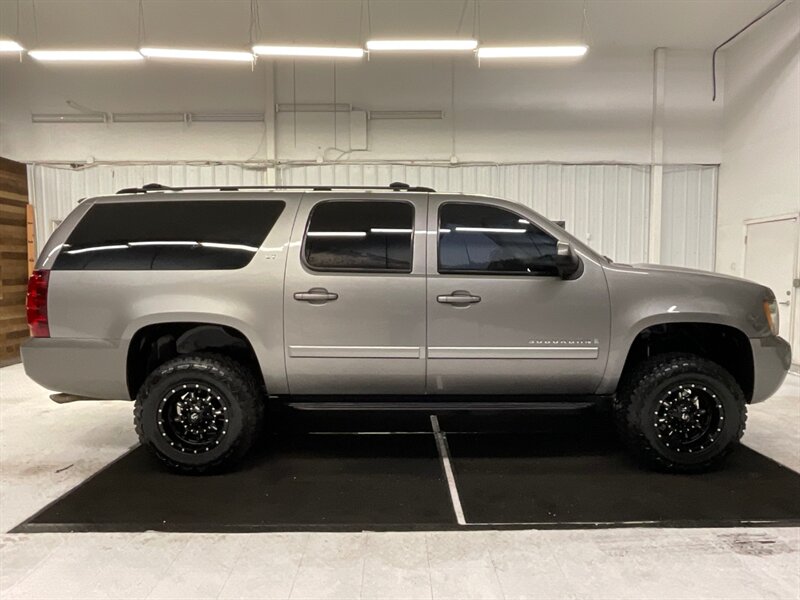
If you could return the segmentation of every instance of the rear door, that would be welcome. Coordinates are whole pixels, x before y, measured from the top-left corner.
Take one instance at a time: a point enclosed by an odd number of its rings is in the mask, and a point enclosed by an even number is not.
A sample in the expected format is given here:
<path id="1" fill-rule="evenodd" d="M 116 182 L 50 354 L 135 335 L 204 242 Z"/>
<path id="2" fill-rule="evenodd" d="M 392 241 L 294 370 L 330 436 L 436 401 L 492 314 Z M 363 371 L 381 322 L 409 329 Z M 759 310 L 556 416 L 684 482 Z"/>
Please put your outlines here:
<path id="1" fill-rule="evenodd" d="M 602 376 L 608 353 L 610 322 L 608 289 L 602 268 L 589 257 L 582 257 L 582 270 L 569 280 L 561 279 L 555 268 L 557 227 L 538 222 L 511 203 L 486 198 L 485 202 L 435 195 L 430 200 L 428 229 L 437 234 L 428 236 L 429 275 L 427 299 L 428 315 L 428 392 L 438 394 L 588 394 L 594 392 Z"/>
<path id="2" fill-rule="evenodd" d="M 351 197 L 321 193 L 308 193 L 302 200 L 293 230 L 284 291 L 286 356 L 287 373 L 290 392 L 295 395 L 364 394 L 419 394 L 425 391 L 425 229 L 427 206 L 427 194 L 355 194 Z"/>

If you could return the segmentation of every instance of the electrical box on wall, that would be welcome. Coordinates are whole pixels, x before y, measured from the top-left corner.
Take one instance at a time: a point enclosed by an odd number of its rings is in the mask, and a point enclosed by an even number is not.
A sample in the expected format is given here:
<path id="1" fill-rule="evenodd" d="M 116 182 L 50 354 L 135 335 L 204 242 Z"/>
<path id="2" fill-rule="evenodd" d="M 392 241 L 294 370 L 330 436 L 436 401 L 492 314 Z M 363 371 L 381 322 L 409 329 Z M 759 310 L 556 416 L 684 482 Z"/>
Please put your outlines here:
<path id="1" fill-rule="evenodd" d="M 367 129 L 367 112 L 362 110 L 352 110 L 350 113 L 350 150 L 368 150 Z"/>

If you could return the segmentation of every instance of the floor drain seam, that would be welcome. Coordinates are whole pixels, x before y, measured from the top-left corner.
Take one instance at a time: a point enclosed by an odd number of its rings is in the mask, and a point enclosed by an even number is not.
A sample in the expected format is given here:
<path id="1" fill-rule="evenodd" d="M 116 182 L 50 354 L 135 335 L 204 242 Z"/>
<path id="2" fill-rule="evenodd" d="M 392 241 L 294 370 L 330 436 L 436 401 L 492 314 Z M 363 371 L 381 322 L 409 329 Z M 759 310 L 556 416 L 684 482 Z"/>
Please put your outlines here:
<path id="1" fill-rule="evenodd" d="M 459 495 L 450 458 L 450 453 L 446 438 L 439 425 L 438 419 L 436 415 L 431 415 L 430 418 L 434 435 L 445 475 L 447 481 L 452 505 L 458 525 L 469 525 L 466 521 Z"/>

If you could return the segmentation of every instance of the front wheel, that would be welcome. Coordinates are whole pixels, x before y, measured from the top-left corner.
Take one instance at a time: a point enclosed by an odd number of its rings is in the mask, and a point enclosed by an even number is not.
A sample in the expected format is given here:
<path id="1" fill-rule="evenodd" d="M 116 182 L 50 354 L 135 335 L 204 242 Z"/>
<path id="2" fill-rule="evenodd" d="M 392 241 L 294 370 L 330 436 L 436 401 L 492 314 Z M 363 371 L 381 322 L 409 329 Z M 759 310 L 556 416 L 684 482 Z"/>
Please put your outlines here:
<path id="1" fill-rule="evenodd" d="M 184 473 L 199 474 L 228 467 L 239 461 L 253 445 L 261 426 L 263 403 L 258 384 L 250 371 L 237 362 L 223 356 L 209 354 L 181 356 L 164 363 L 148 376 L 136 397 L 134 415 L 136 430 L 142 445 L 146 447 L 171 469 Z"/>
<path id="2" fill-rule="evenodd" d="M 744 432 L 746 420 L 746 402 L 741 389 L 730 373 L 715 363 L 691 354 L 663 354 L 649 358 L 633 369 L 622 381 L 614 406 L 617 428 L 624 443 L 635 456 L 651 466 L 671 472 L 701 472 L 717 466 L 738 443 Z"/>

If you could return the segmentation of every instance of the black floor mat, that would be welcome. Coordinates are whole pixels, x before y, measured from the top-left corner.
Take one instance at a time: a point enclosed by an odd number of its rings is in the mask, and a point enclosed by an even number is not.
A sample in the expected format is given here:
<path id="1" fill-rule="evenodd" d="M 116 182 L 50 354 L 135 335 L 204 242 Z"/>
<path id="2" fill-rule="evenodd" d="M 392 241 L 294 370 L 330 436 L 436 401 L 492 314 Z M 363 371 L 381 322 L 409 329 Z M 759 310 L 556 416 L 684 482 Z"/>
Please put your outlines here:
<path id="1" fill-rule="evenodd" d="M 536 437 L 517 434 L 453 434 L 447 435 L 455 475 L 466 520 L 471 523 L 538 524 L 544 526 L 574 526 L 595 524 L 681 526 L 727 526 L 759 523 L 800 524 L 800 475 L 793 471 L 746 447 L 738 447 L 720 469 L 705 474 L 677 475 L 648 471 L 633 463 L 611 438 L 596 430 L 586 429 L 562 433 L 551 431 Z"/>
<path id="2" fill-rule="evenodd" d="M 430 431 L 429 415 L 409 415 L 338 413 L 329 419 L 319 413 L 301 413 L 281 423 L 282 435 L 270 436 L 239 470 L 222 475 L 199 477 L 172 475 L 142 448 L 134 450 L 23 523 L 14 531 L 253 531 L 326 529 L 343 531 L 437 529 L 464 529 L 456 520 L 433 433 L 386 435 L 378 431 Z M 607 419 L 590 415 L 560 416 L 461 413 L 439 415 L 439 426 L 446 431 L 458 492 L 470 528 L 629 526 L 633 525 L 714 527 L 753 524 L 800 525 L 800 475 L 747 448 L 739 448 L 720 471 L 691 476 L 668 475 L 645 470 L 632 462 L 613 439 Z M 341 431 L 368 431 L 372 434 L 346 435 Z"/>
<path id="3" fill-rule="evenodd" d="M 273 438 L 235 472 L 211 476 L 179 476 L 166 471 L 144 448 L 137 448 L 21 525 L 16 531 L 68 530 L 73 531 L 249 531 L 327 529 L 339 530 L 432 528 L 456 522 L 433 435 L 352 435 L 328 434 Z"/>

